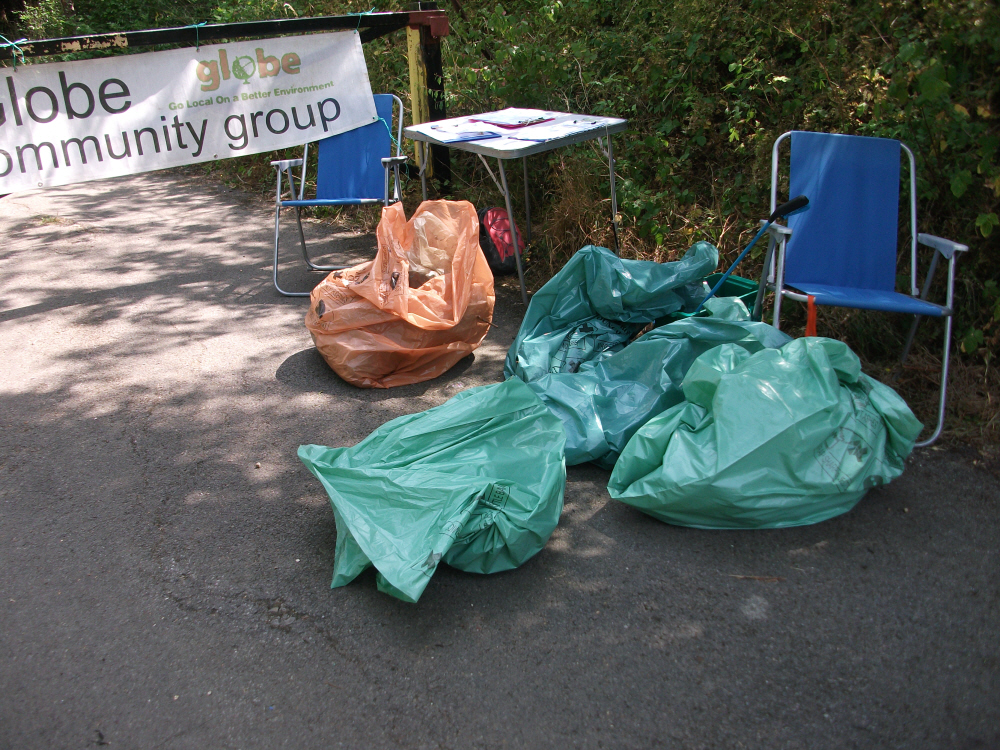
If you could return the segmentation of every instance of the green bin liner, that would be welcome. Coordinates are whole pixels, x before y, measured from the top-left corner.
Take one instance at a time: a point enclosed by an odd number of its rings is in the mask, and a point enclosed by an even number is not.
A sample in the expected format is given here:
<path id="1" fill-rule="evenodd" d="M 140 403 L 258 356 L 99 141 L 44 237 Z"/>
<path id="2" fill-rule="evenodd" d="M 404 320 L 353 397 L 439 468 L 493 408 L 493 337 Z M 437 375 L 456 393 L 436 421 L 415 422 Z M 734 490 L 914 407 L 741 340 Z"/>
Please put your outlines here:
<path id="1" fill-rule="evenodd" d="M 696 315 L 700 317 L 708 316 L 750 320 L 750 312 L 754 306 L 758 288 L 758 282 L 740 277 L 731 275 L 723 283 L 715 295 L 710 298 Z M 704 291 L 702 299 L 709 294 L 723 274 L 715 273 L 709 275 L 704 281 Z M 662 325 L 686 317 L 691 317 L 693 313 L 678 311 L 658 320 L 656 325 Z"/>
<path id="2" fill-rule="evenodd" d="M 668 523 L 701 528 L 779 528 L 816 523 L 851 510 L 869 489 L 898 478 L 922 426 L 896 391 L 861 373 L 859 358 L 842 342 L 824 338 L 802 338 L 778 348 L 751 353 L 741 346 L 728 344 L 709 350 L 693 362 L 681 385 L 686 400 L 648 421 L 629 441 L 614 468 L 608 487 L 611 496 Z"/>
<path id="3" fill-rule="evenodd" d="M 562 508 L 566 473 L 564 458 L 565 433 L 561 423 L 523 382 L 513 378 L 507 382 L 465 390 L 438 407 L 387 422 L 354 447 L 332 448 L 316 445 L 300 445 L 298 457 L 323 485 L 331 499 L 337 528 L 333 588 L 347 584 L 370 565 L 376 566 L 378 589 L 407 602 L 417 602 L 440 561 L 464 571 L 487 574 L 516 568 L 543 548 L 557 524 Z"/>
<path id="4" fill-rule="evenodd" d="M 621 350 L 603 359 L 584 363 L 576 373 L 549 373 L 529 384 L 549 409 L 561 419 L 566 431 L 566 464 L 571 465 L 589 462 L 610 470 L 632 435 L 652 417 L 683 401 L 682 380 L 695 359 L 713 347 L 731 343 L 753 353 L 763 349 L 780 347 L 792 339 L 766 323 L 750 322 L 745 307 L 734 298 L 710 300 L 714 312 L 726 317 L 742 313 L 744 320 L 730 320 L 711 317 L 686 318 L 649 331 Z"/>
<path id="5" fill-rule="evenodd" d="M 647 324 L 681 310 L 694 310 L 705 296 L 703 278 L 714 270 L 718 262 L 718 249 L 706 242 L 698 242 L 678 261 L 667 263 L 621 259 L 605 247 L 584 246 L 531 299 L 521 326 L 506 358 L 504 372 L 506 377 L 516 376 L 529 383 L 551 372 L 576 372 L 583 363 L 602 358 L 622 349 L 635 334 Z"/>

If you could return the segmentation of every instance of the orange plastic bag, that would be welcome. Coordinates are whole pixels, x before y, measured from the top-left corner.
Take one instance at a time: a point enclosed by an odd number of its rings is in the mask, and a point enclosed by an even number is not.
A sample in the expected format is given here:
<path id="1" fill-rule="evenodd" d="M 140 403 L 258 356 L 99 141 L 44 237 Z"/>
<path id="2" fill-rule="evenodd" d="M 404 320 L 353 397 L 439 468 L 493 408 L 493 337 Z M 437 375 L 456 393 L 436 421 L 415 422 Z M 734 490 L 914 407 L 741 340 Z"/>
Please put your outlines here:
<path id="1" fill-rule="evenodd" d="M 305 322 L 322 357 L 341 378 L 360 387 L 385 388 L 426 381 L 443 373 L 478 347 L 490 327 L 495 299 L 492 273 L 479 245 L 479 225 L 475 207 L 467 201 L 424 201 L 407 222 L 401 202 L 384 208 L 377 231 L 378 251 L 373 261 L 332 273 L 313 290 Z"/>

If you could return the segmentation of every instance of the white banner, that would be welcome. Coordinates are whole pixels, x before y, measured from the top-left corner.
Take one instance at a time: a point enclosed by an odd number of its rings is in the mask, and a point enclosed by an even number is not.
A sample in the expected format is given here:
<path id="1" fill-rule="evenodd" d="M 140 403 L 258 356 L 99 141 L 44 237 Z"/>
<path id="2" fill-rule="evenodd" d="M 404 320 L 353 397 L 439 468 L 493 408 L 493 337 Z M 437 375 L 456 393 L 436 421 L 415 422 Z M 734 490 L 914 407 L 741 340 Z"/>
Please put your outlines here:
<path id="1" fill-rule="evenodd" d="M 358 31 L 350 31 L 217 45 L 81 61 L 0 68 L 0 194 L 135 173 L 280 149 L 346 131 L 378 120 Z"/>

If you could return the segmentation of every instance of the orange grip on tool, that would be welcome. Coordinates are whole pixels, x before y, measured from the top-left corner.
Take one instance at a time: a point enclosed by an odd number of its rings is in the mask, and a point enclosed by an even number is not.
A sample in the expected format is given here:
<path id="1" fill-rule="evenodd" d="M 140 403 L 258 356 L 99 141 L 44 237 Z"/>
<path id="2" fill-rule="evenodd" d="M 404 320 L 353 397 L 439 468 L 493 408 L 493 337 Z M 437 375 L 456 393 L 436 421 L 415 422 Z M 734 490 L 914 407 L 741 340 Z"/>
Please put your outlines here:
<path id="1" fill-rule="evenodd" d="M 805 332 L 805 336 L 810 337 L 817 337 L 816 322 L 816 312 L 815 297 L 812 295 L 808 295 L 807 306 L 807 322 Z"/>

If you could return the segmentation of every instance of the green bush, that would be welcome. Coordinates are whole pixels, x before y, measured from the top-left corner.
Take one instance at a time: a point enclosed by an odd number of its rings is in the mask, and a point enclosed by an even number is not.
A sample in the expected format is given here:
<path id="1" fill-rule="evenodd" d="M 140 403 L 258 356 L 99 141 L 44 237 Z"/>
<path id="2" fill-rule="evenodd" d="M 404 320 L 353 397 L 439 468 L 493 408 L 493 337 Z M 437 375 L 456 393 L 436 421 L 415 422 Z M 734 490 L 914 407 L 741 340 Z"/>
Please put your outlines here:
<path id="1" fill-rule="evenodd" d="M 994 280 L 1000 275 L 997 224 L 1000 181 L 997 89 L 1000 84 L 1000 17 L 994 2 L 814 2 L 712 1 L 611 3 L 607 0 L 569 0 L 552 4 L 524 2 L 465 4 L 469 22 L 456 18 L 448 41 L 449 105 L 456 113 L 507 105 L 535 106 L 628 117 L 631 128 L 615 151 L 621 182 L 618 205 L 631 235 L 628 251 L 657 258 L 687 247 L 695 238 L 713 240 L 731 258 L 767 210 L 771 145 L 778 134 L 791 129 L 822 130 L 901 139 L 917 152 L 920 229 L 968 243 L 971 252 L 959 262 L 958 338 L 963 352 L 989 357 L 1000 342 L 1000 305 Z M 596 174 L 595 164 L 573 164 L 597 159 L 594 149 L 581 149 L 572 157 L 552 156 L 552 165 Z M 563 205 L 557 173 L 542 194 L 551 206 Z M 588 221 L 593 235 L 607 235 L 598 204 Z M 566 223 L 559 217 L 547 217 L 550 227 Z M 607 189 L 596 176 L 592 191 Z"/>
<path id="2" fill-rule="evenodd" d="M 959 263 L 957 332 L 960 350 L 970 357 L 988 359 L 1000 343 L 1000 251 L 1000 175 L 997 89 L 1000 84 L 1000 15 L 994 0 L 852 1 L 762 0 L 634 0 L 628 4 L 603 0 L 451 0 L 451 34 L 443 41 L 448 112 L 457 115 L 507 106 L 532 106 L 629 118 L 629 132 L 615 139 L 624 253 L 634 257 L 669 258 L 699 239 L 711 240 L 731 260 L 767 211 L 771 143 L 778 134 L 796 128 L 899 138 L 917 153 L 920 230 L 966 242 L 971 250 Z M 533 159 L 533 204 L 537 241 L 532 253 L 536 284 L 555 271 L 582 244 L 611 242 L 605 157 L 593 143 Z M 103 31 L 215 21 L 360 12 L 371 9 L 354 0 L 193 0 L 180 4 L 163 0 L 80 0 L 72 15 L 56 0 L 39 0 L 21 14 L 22 26 L 34 33 Z M 405 45 L 402 33 L 365 45 L 373 87 L 409 97 Z M 496 193 L 478 160 L 455 154 L 453 192 L 478 202 L 497 202 Z M 271 177 L 266 156 L 241 158 L 222 168 L 245 183 L 267 191 Z M 755 273 L 752 262 L 740 269 L 745 276 Z"/>

